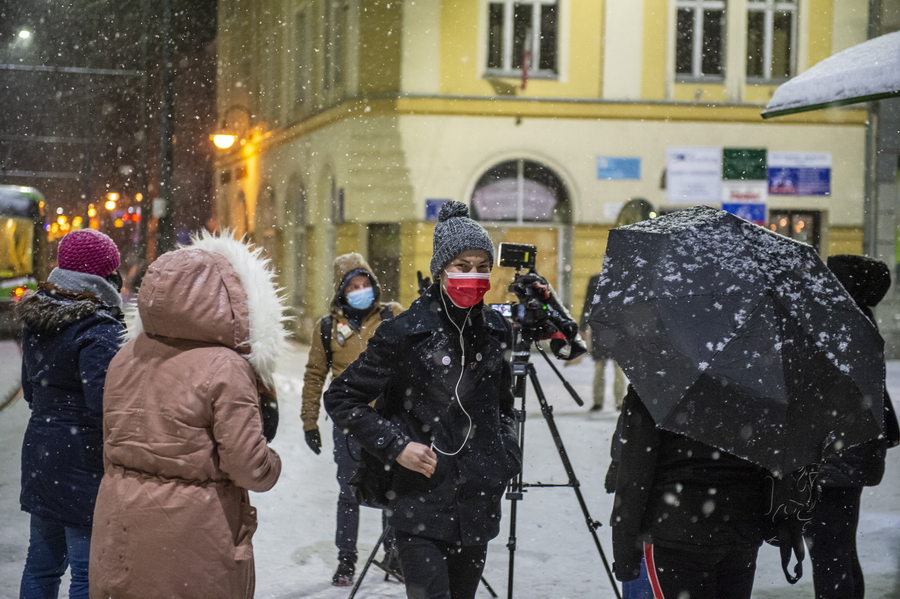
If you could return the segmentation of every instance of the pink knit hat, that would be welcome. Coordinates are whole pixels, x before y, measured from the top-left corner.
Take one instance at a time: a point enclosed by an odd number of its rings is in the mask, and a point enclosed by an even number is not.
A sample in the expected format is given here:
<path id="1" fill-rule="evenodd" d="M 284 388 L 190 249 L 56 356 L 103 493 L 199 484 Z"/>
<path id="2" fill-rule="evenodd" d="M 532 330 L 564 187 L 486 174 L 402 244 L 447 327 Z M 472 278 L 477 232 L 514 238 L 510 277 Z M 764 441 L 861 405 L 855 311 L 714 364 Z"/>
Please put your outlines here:
<path id="1" fill-rule="evenodd" d="M 58 254 L 58 264 L 60 268 L 103 277 L 107 277 L 115 271 L 120 265 L 120 254 L 115 244 L 110 237 L 94 229 L 83 229 L 73 231 L 65 235 L 59 243 Z"/>

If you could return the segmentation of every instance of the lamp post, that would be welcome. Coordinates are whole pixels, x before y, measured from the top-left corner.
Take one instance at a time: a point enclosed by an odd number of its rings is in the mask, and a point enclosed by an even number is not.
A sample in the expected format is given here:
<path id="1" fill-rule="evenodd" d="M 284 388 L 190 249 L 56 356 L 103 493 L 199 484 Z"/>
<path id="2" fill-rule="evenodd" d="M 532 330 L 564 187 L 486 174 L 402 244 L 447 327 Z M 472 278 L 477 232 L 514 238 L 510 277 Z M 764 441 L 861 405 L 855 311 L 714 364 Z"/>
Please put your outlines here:
<path id="1" fill-rule="evenodd" d="M 157 255 L 173 250 L 175 246 L 175 234 L 173 218 L 172 178 L 174 150 L 173 146 L 174 94 L 174 45 L 172 31 L 172 17 L 171 0 L 162 0 L 162 89 L 163 95 L 161 107 L 160 136 L 160 175 L 159 196 L 162 212 L 159 216 L 157 232 Z"/>
<path id="2" fill-rule="evenodd" d="M 247 116 L 247 125 L 244 129 L 244 135 L 252 125 L 252 120 L 253 116 L 249 109 L 242 105 L 233 105 L 224 111 L 219 129 L 214 133 L 210 137 L 216 147 L 223 150 L 230 149 L 238 139 L 243 140 L 243 138 L 235 128 L 229 126 L 228 121 L 228 117 L 230 113 L 236 110 L 240 110 L 245 112 Z"/>

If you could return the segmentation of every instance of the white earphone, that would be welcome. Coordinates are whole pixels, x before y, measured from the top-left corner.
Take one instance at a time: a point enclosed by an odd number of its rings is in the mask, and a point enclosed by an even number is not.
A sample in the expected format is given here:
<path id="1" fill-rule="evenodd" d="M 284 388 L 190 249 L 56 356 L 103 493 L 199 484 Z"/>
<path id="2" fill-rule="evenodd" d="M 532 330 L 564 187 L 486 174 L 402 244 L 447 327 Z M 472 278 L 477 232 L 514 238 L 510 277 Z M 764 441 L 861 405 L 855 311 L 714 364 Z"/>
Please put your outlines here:
<path id="1" fill-rule="evenodd" d="M 464 440 L 461 446 L 455 452 L 446 452 L 436 447 L 433 441 L 431 445 L 431 449 L 443 455 L 450 456 L 454 456 L 460 453 L 467 443 L 472 431 L 473 423 L 471 416 L 465 409 L 462 404 L 459 394 L 459 386 L 465 371 L 466 363 L 465 350 L 463 332 L 465 325 L 469 318 L 472 308 L 471 306 L 467 311 L 462 327 L 456 325 L 452 318 L 448 318 L 453 325 L 459 332 L 459 342 L 462 356 L 461 361 L 461 368 L 459 377 L 454 389 L 454 396 L 460 408 L 467 417 L 469 422 L 467 432 Z M 445 312 L 449 317 L 443 291 L 439 290 Z"/>

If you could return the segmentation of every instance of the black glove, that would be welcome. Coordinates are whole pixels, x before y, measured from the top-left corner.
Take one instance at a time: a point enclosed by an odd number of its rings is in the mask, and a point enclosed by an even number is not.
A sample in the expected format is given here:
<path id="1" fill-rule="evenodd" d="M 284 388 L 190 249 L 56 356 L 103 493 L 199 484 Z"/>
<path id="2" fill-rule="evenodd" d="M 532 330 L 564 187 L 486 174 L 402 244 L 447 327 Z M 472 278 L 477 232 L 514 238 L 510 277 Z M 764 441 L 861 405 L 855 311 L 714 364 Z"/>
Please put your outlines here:
<path id="1" fill-rule="evenodd" d="M 305 440 L 307 444 L 313 452 L 317 455 L 321 453 L 321 438 L 320 433 L 318 429 L 314 429 L 305 431 Z"/>
<path id="2" fill-rule="evenodd" d="M 263 433 L 267 442 L 271 443 L 276 434 L 279 421 L 279 415 L 277 398 L 275 394 L 269 391 L 264 388 L 260 388 L 260 403 L 262 412 L 263 428 Z"/>

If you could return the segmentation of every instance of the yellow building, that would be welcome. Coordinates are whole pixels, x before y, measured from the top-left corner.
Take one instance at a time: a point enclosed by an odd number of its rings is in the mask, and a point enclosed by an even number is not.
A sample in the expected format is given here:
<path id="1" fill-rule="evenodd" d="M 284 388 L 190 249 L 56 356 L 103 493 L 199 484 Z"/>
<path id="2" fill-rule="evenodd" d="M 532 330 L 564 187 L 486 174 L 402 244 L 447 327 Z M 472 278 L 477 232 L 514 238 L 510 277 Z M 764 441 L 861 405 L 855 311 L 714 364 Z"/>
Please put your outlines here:
<path id="1" fill-rule="evenodd" d="M 857 108 L 821 111 L 763 122 L 759 113 L 777 85 L 826 57 L 865 39 L 869 0 L 299 0 L 219 0 L 218 106 L 223 125 L 241 136 L 241 142 L 220 155 L 216 165 L 218 223 L 250 235 L 274 257 L 296 313 L 300 337 L 309 336 L 311 321 L 324 313 L 331 291 L 331 259 L 342 252 L 365 253 L 390 297 L 407 305 L 417 296 L 417 270 L 428 276 L 434 213 L 442 200 L 465 201 L 495 239 L 537 244 L 539 270 L 571 305 L 580 309 L 589 276 L 600 269 L 608 231 L 628 198 L 646 198 L 661 212 L 698 202 L 672 192 L 678 171 L 666 171 L 676 148 L 756 150 L 758 155 L 825 161 L 827 183 L 806 194 L 767 194 L 771 182 L 754 182 L 768 208 L 770 226 L 815 244 L 823 254 L 862 251 L 866 111 Z M 505 302 L 509 269 L 496 267 L 491 300 Z M 741 184 L 714 188 L 741 197 Z M 712 195 L 699 195 L 700 202 L 718 204 Z"/>

